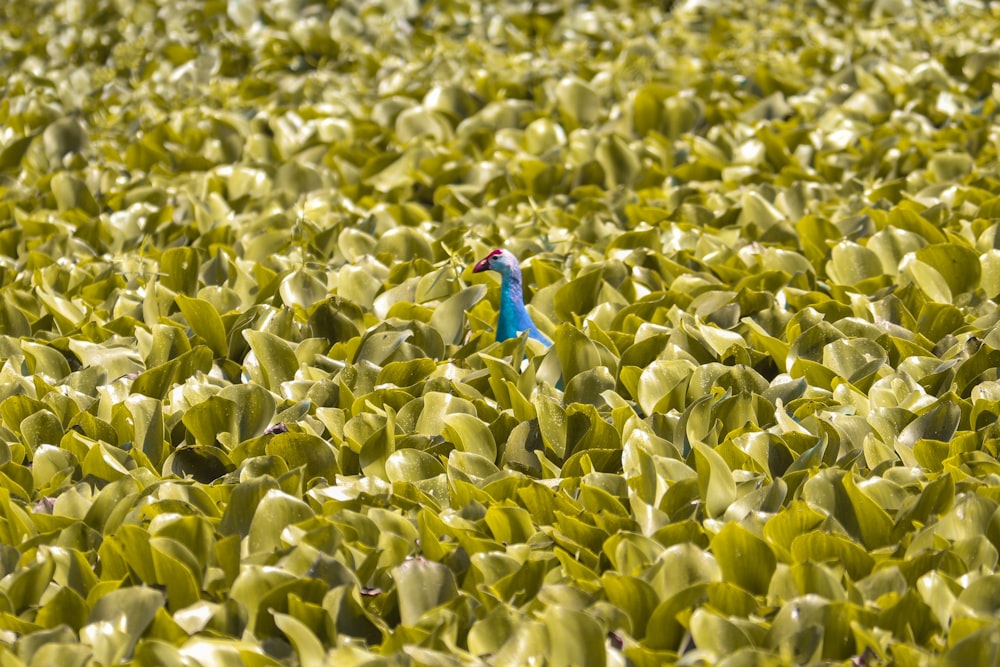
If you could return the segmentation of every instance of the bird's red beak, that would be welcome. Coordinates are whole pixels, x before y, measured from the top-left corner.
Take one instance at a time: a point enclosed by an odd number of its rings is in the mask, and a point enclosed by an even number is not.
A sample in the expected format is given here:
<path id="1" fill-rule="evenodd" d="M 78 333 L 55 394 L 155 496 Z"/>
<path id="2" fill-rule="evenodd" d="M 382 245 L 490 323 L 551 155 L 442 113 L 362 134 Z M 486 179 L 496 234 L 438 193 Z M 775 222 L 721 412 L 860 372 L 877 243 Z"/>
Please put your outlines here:
<path id="1" fill-rule="evenodd" d="M 477 273 L 489 270 L 489 263 L 490 255 L 481 260 L 475 265 L 473 269 L 473 273 Z"/>

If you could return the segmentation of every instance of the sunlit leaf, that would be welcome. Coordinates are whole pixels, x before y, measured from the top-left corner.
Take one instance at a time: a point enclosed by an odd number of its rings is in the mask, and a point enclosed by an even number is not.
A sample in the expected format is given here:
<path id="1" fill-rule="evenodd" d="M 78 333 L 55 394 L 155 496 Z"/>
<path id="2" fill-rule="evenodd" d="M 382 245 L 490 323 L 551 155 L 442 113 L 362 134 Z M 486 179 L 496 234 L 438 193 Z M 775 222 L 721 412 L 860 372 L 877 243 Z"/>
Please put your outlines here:
<path id="1" fill-rule="evenodd" d="M 762 540 L 735 524 L 727 523 L 712 541 L 712 550 L 726 579 L 753 593 L 760 594 L 766 593 L 776 566 L 776 558 L 769 546 Z"/>
<path id="2" fill-rule="evenodd" d="M 223 357 L 227 355 L 228 351 L 225 328 L 217 311 L 211 304 L 201 299 L 187 297 L 183 294 L 178 294 L 176 302 L 192 330 L 204 340 L 217 356 Z"/>
<path id="3" fill-rule="evenodd" d="M 165 603 L 165 595 L 159 591 L 144 587 L 124 587 L 106 594 L 95 604 L 88 618 L 88 624 L 80 630 L 81 640 L 93 647 L 95 659 L 107 664 L 114 664 L 130 658 L 140 637 L 152 621 L 156 613 Z"/>
<path id="4" fill-rule="evenodd" d="M 442 564 L 421 559 L 414 559 L 394 568 L 393 573 L 398 593 L 400 618 L 403 625 L 414 626 L 427 611 L 454 598 L 457 594 L 455 578 L 453 572 Z"/>
<path id="5" fill-rule="evenodd" d="M 279 391 L 281 383 L 293 380 L 299 364 L 291 345 L 287 342 L 274 334 L 264 331 L 245 330 L 243 334 L 250 346 L 260 366 L 262 384 L 273 391 Z"/>

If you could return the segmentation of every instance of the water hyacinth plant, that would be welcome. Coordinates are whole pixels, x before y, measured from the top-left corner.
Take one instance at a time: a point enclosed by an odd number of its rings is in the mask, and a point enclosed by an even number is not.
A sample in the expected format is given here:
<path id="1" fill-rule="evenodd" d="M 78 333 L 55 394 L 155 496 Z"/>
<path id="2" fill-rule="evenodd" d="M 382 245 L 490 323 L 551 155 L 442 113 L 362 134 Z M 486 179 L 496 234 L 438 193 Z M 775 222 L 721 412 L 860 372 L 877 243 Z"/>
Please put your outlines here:
<path id="1" fill-rule="evenodd" d="M 48 0 L 0 7 L 0 665 L 519 665 L 803 664 L 994 665 L 998 651 L 1000 333 L 997 4 L 739 0 L 723 3 L 220 0 Z M 496 247 L 522 259 L 527 320 L 514 320 L 513 332 L 543 331 L 550 347 L 508 333 L 503 282 L 472 275 Z"/>

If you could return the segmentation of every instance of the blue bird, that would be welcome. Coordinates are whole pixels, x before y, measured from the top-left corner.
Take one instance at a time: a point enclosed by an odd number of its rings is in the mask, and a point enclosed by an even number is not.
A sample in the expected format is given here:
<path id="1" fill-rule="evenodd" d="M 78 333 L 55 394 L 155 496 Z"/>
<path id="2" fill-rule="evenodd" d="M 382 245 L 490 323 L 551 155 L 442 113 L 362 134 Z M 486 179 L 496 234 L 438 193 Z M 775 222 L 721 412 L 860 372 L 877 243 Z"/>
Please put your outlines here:
<path id="1" fill-rule="evenodd" d="M 495 271 L 501 274 L 501 291 L 499 315 L 496 331 L 496 341 L 499 342 L 519 336 L 522 332 L 527 331 L 528 336 L 548 346 L 552 343 L 536 326 L 524 305 L 522 275 L 519 263 L 513 254 L 503 249 L 495 249 L 475 265 L 472 272 Z"/>

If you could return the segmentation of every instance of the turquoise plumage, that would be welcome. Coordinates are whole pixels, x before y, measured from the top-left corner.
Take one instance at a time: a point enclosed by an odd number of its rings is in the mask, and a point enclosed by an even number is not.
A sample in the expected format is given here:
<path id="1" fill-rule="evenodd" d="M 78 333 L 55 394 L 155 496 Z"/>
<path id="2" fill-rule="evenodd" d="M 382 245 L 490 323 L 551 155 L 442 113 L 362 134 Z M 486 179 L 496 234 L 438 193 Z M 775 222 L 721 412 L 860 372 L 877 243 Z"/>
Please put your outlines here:
<path id="1" fill-rule="evenodd" d="M 517 258 L 507 250 L 495 249 L 474 266 L 473 272 L 496 271 L 501 275 L 501 293 L 499 315 L 496 331 L 496 338 L 498 342 L 519 336 L 522 332 L 527 331 L 528 336 L 548 346 L 552 343 L 538 328 L 533 321 L 524 304 L 521 268 Z"/>

